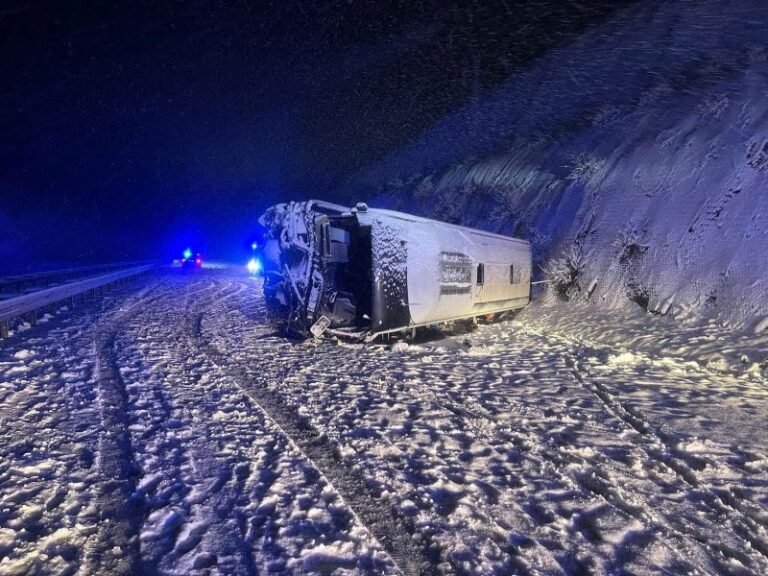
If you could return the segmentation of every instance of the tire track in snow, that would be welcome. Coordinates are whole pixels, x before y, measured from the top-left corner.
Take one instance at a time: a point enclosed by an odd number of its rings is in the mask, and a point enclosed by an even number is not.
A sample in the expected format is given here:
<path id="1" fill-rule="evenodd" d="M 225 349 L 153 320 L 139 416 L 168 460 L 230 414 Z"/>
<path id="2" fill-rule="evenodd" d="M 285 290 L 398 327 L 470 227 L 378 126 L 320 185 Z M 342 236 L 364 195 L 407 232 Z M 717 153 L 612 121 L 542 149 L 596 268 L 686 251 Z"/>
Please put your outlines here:
<path id="1" fill-rule="evenodd" d="M 283 515 L 292 513 L 286 506 L 305 505 L 307 482 L 317 490 L 333 486 L 324 478 L 319 481 L 309 479 L 321 477 L 319 470 L 261 408 L 236 383 L 217 375 L 218 370 L 189 337 L 191 325 L 196 317 L 195 310 L 224 302 L 244 289 L 244 285 L 211 281 L 203 289 L 185 284 L 180 298 L 175 294 L 167 294 L 175 303 L 147 311 L 152 321 L 145 328 L 134 322 L 133 330 L 138 330 L 145 352 L 158 352 L 159 364 L 150 362 L 160 373 L 161 380 L 175 383 L 170 393 L 178 410 L 175 427 L 188 440 L 186 449 L 189 456 L 184 481 L 193 490 L 186 495 L 178 513 L 184 520 L 184 531 L 164 553 L 162 568 L 189 563 L 188 548 L 212 549 L 211 542 L 218 541 L 228 564 L 217 564 L 224 573 L 258 574 L 260 570 L 275 571 L 275 563 L 298 560 L 312 565 L 319 561 L 327 571 L 334 560 L 320 558 L 324 552 L 303 555 L 301 546 L 316 547 L 312 537 L 305 541 L 301 533 L 283 534 Z M 219 429 L 225 419 L 229 422 L 224 437 L 238 436 L 238 463 L 223 476 L 217 471 L 225 471 L 215 462 L 221 454 L 213 447 L 224 440 L 212 429 Z M 366 574 L 395 573 L 396 566 L 377 542 L 375 554 L 365 554 L 357 558 L 359 571 Z M 272 484 L 290 479 L 302 495 L 292 504 L 281 496 L 273 503 Z M 345 505 L 344 512 L 332 521 L 341 531 L 351 517 L 356 519 L 355 530 L 366 530 L 364 526 Z M 291 543 L 300 547 L 297 556 L 286 556 L 282 546 Z M 235 405 L 248 406 L 250 414 L 241 416 L 237 410 L 227 417 Z M 236 431 L 246 420 L 253 422 L 247 430 Z M 327 534 L 327 529 L 318 523 L 321 540 Z M 348 558 L 338 560 L 339 566 L 348 566 Z M 214 519 L 213 525 L 202 520 L 212 515 Z M 220 393 L 224 393 L 224 403 L 219 407 Z M 229 446 L 227 459 L 231 464 L 232 452 Z M 305 528 L 320 521 L 314 517 Z M 196 528 L 202 524 L 209 525 L 204 531 Z M 368 531 L 366 539 L 370 544 L 373 539 Z M 249 484 L 248 493 L 243 490 L 244 482 Z M 336 503 L 340 501 L 338 492 L 334 490 Z M 284 469 L 288 462 L 293 462 L 289 469 Z M 137 355 L 134 349 L 128 357 Z"/>
<path id="2" fill-rule="evenodd" d="M 485 504 L 475 501 L 474 505 L 483 510 L 490 531 L 489 535 L 502 552 L 512 560 L 520 559 L 520 549 L 515 550 L 515 544 L 494 538 L 497 531 L 515 530 L 521 534 L 531 535 L 534 526 L 544 526 L 518 505 L 508 492 L 501 490 L 497 496 L 499 502 L 492 504 Z M 569 574 L 590 573 L 590 567 L 581 564 L 576 555 L 568 553 L 567 547 L 563 547 L 564 554 L 560 556 L 533 539 L 529 545 L 535 546 L 540 557 L 546 557 L 552 559 L 550 569 L 559 565 L 560 569 L 555 572 L 564 571 Z M 432 398 L 433 410 L 436 408 L 452 420 L 458 418 L 463 420 L 473 415 L 471 411 L 452 402 L 450 407 L 445 405 L 431 390 L 427 390 L 427 396 Z M 515 511 L 518 517 L 532 521 L 515 529 L 508 526 L 504 528 L 497 524 L 497 518 L 509 511 Z M 479 433 L 469 435 L 495 453 L 501 462 L 506 461 L 508 457 L 493 445 L 493 438 Z M 563 464 L 548 461 L 545 465 L 549 472 L 561 478 L 566 486 L 573 488 L 577 486 L 570 478 L 562 475 L 557 466 Z M 382 387 L 383 381 L 372 377 L 366 383 L 369 389 L 374 390 L 384 398 L 392 392 Z M 524 574 L 529 572 L 524 565 L 511 561 L 503 569 L 505 573 Z M 315 368 L 313 360 L 318 359 L 317 355 L 313 355 L 306 366 L 300 368 L 300 372 L 307 368 Z M 455 428 L 466 431 L 468 426 L 472 426 L 471 422 L 461 421 Z M 292 371 L 284 371 L 282 375 L 273 372 L 270 380 L 279 380 Z M 406 404 L 423 402 L 425 399 L 413 396 L 410 401 L 403 400 Z M 679 550 L 674 550 L 663 541 L 659 541 L 660 545 L 667 547 L 675 555 L 679 557 Z M 313 371 L 313 377 L 323 380 L 325 376 L 320 372 Z M 298 361 L 299 357 L 287 357 L 285 362 Z M 454 565 L 455 569 L 460 573 L 463 568 Z M 609 507 L 620 511 L 618 506 L 612 506 L 608 503 Z M 555 534 L 550 534 L 554 540 L 559 541 Z M 650 525 L 653 530 L 662 525 Z M 402 380 L 405 378 L 401 375 L 395 380 Z M 537 565 L 538 570 L 544 569 L 542 565 Z M 331 379 L 335 376 L 329 373 L 327 377 Z M 650 526 L 646 519 L 644 526 Z M 541 465 L 544 460 L 537 460 Z"/>
<path id="3" fill-rule="evenodd" d="M 614 354 L 615 350 L 607 346 L 594 345 L 586 341 L 550 334 L 534 329 L 526 329 L 528 333 L 543 338 L 568 350 L 563 356 L 567 366 L 577 383 L 599 400 L 609 413 L 644 438 L 651 445 L 642 447 L 650 458 L 674 474 L 694 491 L 706 497 L 708 504 L 721 514 L 731 516 L 731 512 L 747 526 L 737 526 L 739 533 L 762 558 L 768 561 L 768 539 L 758 539 L 754 534 L 761 533 L 768 537 L 768 521 L 761 510 L 755 508 L 749 499 L 726 489 L 718 489 L 702 485 L 696 472 L 706 466 L 706 460 L 689 454 L 677 446 L 678 440 L 650 422 L 641 412 L 620 399 L 619 394 L 598 379 L 589 375 L 589 370 L 581 367 L 580 359 L 587 355 L 599 357 L 605 354 Z M 703 369 L 711 378 L 717 378 L 719 373 Z"/>
<path id="4" fill-rule="evenodd" d="M 534 518 L 506 491 L 500 489 L 493 504 L 477 501 L 473 504 L 485 514 L 484 527 L 488 529 L 487 536 L 507 557 L 507 563 L 497 569 L 504 574 L 524 575 L 534 573 L 569 573 L 573 575 L 587 573 L 588 569 L 580 565 L 575 558 L 563 558 L 561 562 L 552 551 L 529 535 L 542 524 Z M 440 411 L 448 419 L 465 416 L 470 412 L 459 407 L 454 411 L 441 403 L 430 389 L 426 394 L 431 397 L 433 415 Z M 497 456 L 500 462 L 507 462 L 507 456 L 488 442 L 488 438 L 466 432 L 469 422 L 462 422 L 456 428 L 486 447 Z M 390 392 L 383 384 L 385 377 L 380 381 L 370 379 L 367 383 L 368 389 L 377 391 L 382 397 L 386 397 Z M 413 405 L 421 403 L 424 399 L 413 395 L 406 403 Z M 380 440 L 386 443 L 389 447 L 397 449 L 396 445 L 388 438 L 382 436 Z M 514 513 L 518 523 L 513 525 L 508 517 L 501 519 L 510 512 Z M 455 567 L 455 560 L 449 556 L 445 559 Z M 509 539 L 510 534 L 516 535 L 514 541 Z M 333 379 L 333 374 L 327 374 L 328 379 Z M 471 476 L 471 471 L 464 471 L 467 476 Z M 524 560 L 532 563 L 534 567 L 527 565 Z M 461 574 L 462 568 L 458 567 L 457 571 Z M 300 371 L 304 371 L 308 367 L 302 367 Z"/>
<path id="5" fill-rule="evenodd" d="M 565 454 L 558 453 L 559 458 L 546 450 L 536 449 L 535 454 L 526 451 L 523 457 L 547 470 L 551 474 L 559 479 L 565 486 L 581 490 L 596 497 L 609 508 L 626 518 L 632 518 L 645 527 L 649 534 L 661 533 L 665 538 L 656 539 L 657 543 L 679 558 L 690 559 L 692 550 L 688 543 L 688 535 L 666 525 L 663 519 L 634 508 L 609 491 L 600 489 L 581 478 L 573 478 L 562 471 L 562 467 L 574 464 L 594 468 L 598 465 L 586 458 L 571 453 Z M 503 436 L 502 423 L 491 417 L 481 414 L 469 407 L 451 399 L 451 393 L 439 397 L 431 387 L 421 384 L 419 389 L 431 403 L 455 422 L 457 428 L 491 451 L 502 461 L 506 460 L 507 456 L 502 447 L 498 447 L 499 438 Z M 579 560 L 575 557 L 563 557 L 562 567 L 568 573 L 580 570 L 587 574 L 591 568 L 579 565 Z M 517 506 L 515 501 L 504 500 L 501 509 L 519 509 L 524 514 L 529 515 Z M 539 438 L 535 444 L 537 448 L 547 446 L 548 437 L 538 434 Z M 386 394 L 386 389 L 380 387 L 381 382 L 371 382 L 371 388 L 379 388 L 380 393 Z M 609 570 L 613 572 L 622 569 L 622 565 L 609 565 Z M 405 374 L 398 374 L 395 380 L 406 380 Z M 677 547 L 670 545 L 667 540 L 677 542 Z M 532 522 L 537 523 L 535 519 L 531 517 Z"/>
<path id="6" fill-rule="evenodd" d="M 564 571 L 574 573 L 572 559 L 558 560 L 553 552 L 534 540 L 527 538 L 536 522 L 523 521 L 521 525 L 510 525 L 508 513 L 513 511 L 518 520 L 533 520 L 512 498 L 502 495 L 499 502 L 487 506 L 474 502 L 485 516 L 484 523 L 487 530 L 486 535 L 507 559 L 506 563 L 495 568 L 504 574 L 560 574 Z M 266 383 L 265 377 L 271 382 L 282 380 L 290 374 L 296 366 L 292 365 L 280 371 L 274 371 L 268 376 L 254 376 L 252 371 L 246 372 L 243 379 L 250 380 L 260 379 Z M 241 323 L 247 317 L 257 321 L 263 319 L 263 308 L 255 315 L 239 309 L 221 312 L 225 314 L 235 314 Z M 462 560 L 446 555 L 441 561 L 449 563 L 456 573 L 464 573 L 466 569 L 462 565 Z M 305 417 L 300 417 L 318 434 L 324 435 L 315 422 Z M 285 409 L 292 413 L 296 411 L 296 405 L 290 405 L 282 400 Z M 371 389 L 379 389 L 379 384 L 373 377 L 368 383 Z M 300 370 L 314 367 L 312 360 L 317 356 L 310 356 L 308 365 L 300 366 Z M 336 441 L 330 440 L 331 448 L 336 455 L 338 450 Z M 298 357 L 290 356 L 284 359 L 286 363 L 298 361 Z M 269 390 L 269 393 L 283 399 L 282 394 Z M 382 437 L 393 448 L 395 444 Z M 408 520 L 403 520 L 407 525 L 412 526 Z M 387 391 L 381 390 L 383 396 L 387 395 Z M 414 528 L 408 528 L 409 532 L 415 532 Z M 442 552 L 436 551 L 435 558 Z M 511 541 L 509 535 L 516 535 Z M 270 334 L 275 328 L 269 327 Z M 526 561 L 532 562 L 533 568 Z M 399 512 L 393 509 L 392 514 Z M 436 558 L 433 563 L 438 564 Z M 507 459 L 502 456 L 502 461 Z"/>
<path id="7" fill-rule="evenodd" d="M 138 534 L 143 514 L 140 506 L 130 498 L 135 489 L 136 466 L 133 459 L 128 424 L 128 398 L 118 366 L 115 343 L 118 327 L 97 334 L 95 345 L 98 394 L 101 418 L 97 462 L 101 480 L 98 492 L 98 529 L 95 543 L 87 547 L 84 570 L 88 574 L 123 575 L 137 574 L 140 564 Z"/>
<path id="8" fill-rule="evenodd" d="M 241 525 L 232 517 L 236 506 L 243 504 L 238 497 L 241 479 L 219 461 L 211 447 L 214 443 L 205 416 L 199 416 L 189 407 L 204 404 L 204 394 L 198 388 L 194 371 L 183 369 L 194 357 L 184 337 L 183 323 L 170 321 L 169 314 L 176 313 L 167 305 L 172 294 L 166 293 L 155 308 L 143 307 L 142 311 L 157 322 L 146 323 L 135 315 L 126 320 L 118 338 L 121 362 L 128 367 L 125 378 L 132 407 L 137 407 L 138 419 L 131 421 L 139 435 L 134 437 L 136 458 L 149 483 L 142 489 L 140 481 L 137 493 L 138 500 L 150 496 L 150 502 L 145 501 L 141 540 L 141 573 L 154 574 L 173 572 L 177 563 L 205 572 L 206 564 L 213 563 L 226 574 L 258 575 L 258 571 Z M 181 304 L 186 309 L 194 294 L 217 298 L 225 291 L 218 283 L 209 281 L 190 287 Z M 200 543 L 205 541 L 216 554 L 197 554 Z M 159 374 L 147 378 L 141 375 L 150 368 L 160 368 Z M 153 485 L 160 474 L 165 485 L 159 493 Z M 165 391 L 164 384 L 170 380 L 175 383 L 173 390 Z M 196 441 L 184 443 L 179 436 L 188 435 Z M 163 351 L 154 359 L 151 352 Z M 141 346 L 150 342 L 149 349 Z M 141 352 L 149 352 L 149 358 Z"/>
<path id="9" fill-rule="evenodd" d="M 143 518 L 143 511 L 139 503 L 130 497 L 135 491 L 137 467 L 133 457 L 129 428 L 129 401 L 124 381 L 119 369 L 115 346 L 118 333 L 123 329 L 126 321 L 144 307 L 162 297 L 156 294 L 164 282 L 158 282 L 140 290 L 137 294 L 130 296 L 128 305 L 106 313 L 93 329 L 97 393 L 101 421 L 99 434 L 97 462 L 100 478 L 97 496 L 98 525 L 95 540 L 87 545 L 84 556 L 85 573 L 114 576 L 137 574 L 141 566 L 138 536 Z"/>
<path id="10" fill-rule="evenodd" d="M 619 499 L 616 502 L 618 507 L 625 506 L 629 507 L 626 512 L 636 511 L 641 515 L 636 518 L 642 525 L 649 526 L 650 524 L 651 529 L 661 529 L 662 538 L 666 539 L 667 535 L 674 535 L 676 532 L 682 536 L 684 540 L 688 542 L 689 550 L 696 550 L 696 543 L 700 544 L 704 547 L 709 547 L 710 552 L 714 552 L 714 554 L 722 553 L 723 555 L 721 567 L 725 573 L 738 573 L 740 569 L 733 569 L 734 564 L 729 567 L 731 569 L 725 569 L 730 559 L 738 560 L 744 560 L 747 566 L 755 566 L 755 560 L 760 558 L 754 554 L 749 557 L 741 555 L 738 549 L 734 555 L 733 550 L 719 546 L 717 541 L 712 544 L 713 541 L 711 536 L 703 540 L 698 537 L 696 533 L 692 533 L 687 530 L 694 526 L 687 523 L 685 518 L 683 517 L 680 522 L 672 522 L 667 530 L 664 526 L 666 520 L 667 524 L 670 518 L 665 518 L 664 514 L 660 515 L 652 515 L 651 518 L 643 517 L 645 511 L 641 508 L 632 509 L 632 504 L 622 500 L 621 496 L 615 496 Z M 653 438 L 648 436 L 647 431 L 652 429 L 646 420 L 642 418 L 641 414 L 635 412 L 634 415 L 641 420 L 635 422 L 643 429 L 642 421 L 649 426 L 645 433 L 641 432 L 611 411 L 609 406 L 598 396 L 600 401 L 599 406 L 603 406 L 605 411 L 610 415 L 617 418 L 623 427 L 627 430 L 632 429 L 639 433 L 646 441 L 650 441 L 654 444 L 658 444 Z M 598 496 L 602 496 L 603 488 L 611 489 L 610 479 L 602 478 L 606 483 L 605 487 L 598 484 L 590 484 L 588 478 L 576 478 L 577 481 L 581 480 L 585 482 L 579 484 L 585 491 L 590 490 Z M 712 512 L 702 508 L 702 504 L 706 505 L 703 500 L 700 502 L 694 502 L 694 512 L 700 513 L 705 513 L 708 521 L 717 521 L 717 517 L 723 515 L 718 511 Z M 633 448 L 641 451 L 646 459 L 654 460 L 646 452 L 647 448 L 659 450 L 658 446 L 648 446 L 643 444 L 643 442 L 637 443 L 634 440 L 631 444 Z M 473 411 L 465 408 L 463 404 L 456 404 L 457 413 L 457 417 L 469 418 L 473 417 Z M 239 373 L 244 382 L 254 381 L 258 381 L 259 376 L 253 377 L 248 375 L 251 371 L 243 373 Z M 568 461 L 556 458 L 549 461 L 556 468 L 567 464 Z M 674 473 L 674 477 L 685 481 L 678 472 L 662 462 L 659 462 L 659 466 L 668 469 Z M 714 570 L 716 573 L 721 571 L 710 567 L 702 569 L 709 574 Z M 668 446 L 660 449 L 662 453 L 669 452 L 668 447 L 676 448 L 672 443 Z M 693 469 L 689 466 L 689 470 L 693 476 L 694 481 L 698 480 Z M 581 385 L 586 391 L 593 394 L 595 393 L 582 383 Z M 663 483 L 659 484 L 657 480 L 650 480 L 663 489 L 665 489 Z M 279 378 L 279 374 L 276 372 L 272 374 L 272 379 Z M 224 363 L 227 360 L 223 353 L 219 353 Z M 267 392 L 273 395 L 278 394 L 270 388 Z M 583 461 L 594 465 L 588 457 Z M 596 464 L 599 473 L 602 464 Z M 566 375 L 562 382 L 570 380 Z M 289 410 L 294 411 L 296 407 L 290 407 Z M 674 438 L 667 437 L 671 442 Z M 560 345 L 559 348 L 569 347 Z M 438 406 L 442 402 L 436 402 Z M 546 451 L 542 455 L 547 456 Z M 559 345 L 563 343 L 558 340 Z M 685 462 L 681 464 L 688 466 Z M 650 519 L 655 517 L 655 521 Z M 610 491 L 606 493 L 611 495 Z M 707 566 L 707 564 L 702 564 L 703 566 Z M 693 493 L 695 496 L 696 489 Z M 630 408 L 630 415 L 632 413 Z"/>
<path id="11" fill-rule="evenodd" d="M 670 470 L 693 490 L 708 496 L 708 503 L 724 515 L 730 516 L 732 511 L 743 523 L 739 535 L 748 541 L 751 548 L 760 554 L 764 560 L 768 560 L 768 544 L 755 535 L 768 526 L 766 522 L 747 511 L 735 496 L 714 491 L 701 485 L 694 470 L 685 460 L 685 455 L 680 453 L 673 438 L 656 428 L 638 411 L 622 403 L 614 392 L 597 380 L 588 378 L 580 366 L 577 356 L 573 353 L 565 354 L 566 363 L 577 382 L 599 399 L 609 412 L 653 444 L 643 447 L 648 456 Z M 733 551 L 724 550 L 718 546 L 714 546 L 717 551 L 733 556 Z M 735 557 L 742 563 L 745 558 Z M 664 447 L 660 451 L 657 446 Z"/>
<path id="12" fill-rule="evenodd" d="M 537 437 L 533 442 L 534 452 L 525 451 L 524 457 L 540 464 L 548 462 L 550 472 L 565 482 L 595 496 L 624 517 L 633 519 L 646 528 L 649 534 L 658 534 L 657 543 L 673 552 L 679 558 L 683 559 L 705 573 L 732 573 L 734 565 L 752 566 L 758 574 L 765 567 L 760 558 L 723 544 L 716 538 L 696 530 L 693 524 L 666 512 L 660 514 L 652 507 L 640 507 L 632 505 L 612 489 L 610 476 L 606 477 L 606 464 L 611 462 L 592 459 L 576 453 L 543 449 L 551 438 L 543 433 L 526 431 L 526 435 L 533 433 Z M 495 445 L 504 435 L 504 423 L 469 407 L 473 403 L 453 400 L 450 392 L 439 397 L 427 385 L 423 389 L 436 405 L 452 413 L 458 419 L 461 429 L 472 431 L 471 435 L 485 443 L 499 455 Z M 561 470 L 573 464 L 588 468 L 592 474 L 567 475 Z M 644 446 L 634 445 L 634 449 L 642 453 L 638 461 L 649 460 Z M 693 518 L 702 513 L 701 504 L 693 503 Z M 663 493 L 667 488 L 652 479 L 648 478 Z M 707 518 L 717 524 L 719 518 L 712 518 L 713 514 L 706 509 Z M 609 564 L 608 570 L 612 572 L 623 567 Z M 601 401 L 600 403 L 609 415 L 615 415 Z M 559 349 L 565 346 L 561 341 L 557 341 Z M 619 419 L 623 426 L 627 423 Z"/>
<path id="13" fill-rule="evenodd" d="M 506 535 L 494 541 L 500 550 L 508 556 L 509 562 L 503 569 L 515 574 L 526 574 L 532 571 L 519 560 L 525 557 L 523 551 L 537 555 L 539 563 L 533 570 L 548 573 L 559 566 L 563 572 L 572 574 L 587 573 L 589 568 L 581 565 L 577 558 L 571 557 L 558 559 L 555 553 L 532 537 L 524 547 L 510 541 Z M 499 490 L 496 504 L 474 503 L 478 508 L 483 510 L 487 515 L 491 539 L 499 533 L 514 532 L 529 538 L 532 531 L 540 527 L 542 523 L 530 515 L 508 491 Z M 447 418 L 460 420 L 456 428 L 486 447 L 495 454 L 500 462 L 507 462 L 509 457 L 493 445 L 493 438 L 483 433 L 471 421 L 467 421 L 467 415 L 493 423 L 485 417 L 477 416 L 470 410 L 453 402 L 440 400 L 432 389 L 425 386 L 423 391 L 433 405 L 433 410 L 443 412 Z M 499 524 L 499 516 L 512 511 L 522 520 L 522 526 L 503 526 Z M 384 398 L 389 392 L 383 384 L 386 377 L 378 381 L 371 379 L 368 383 L 369 388 L 375 390 Z M 414 393 L 407 403 L 414 404 L 424 400 Z M 550 470 L 553 474 L 561 476 L 560 471 L 555 468 Z M 550 566 L 543 566 L 541 560 L 546 558 Z"/>
<path id="14" fill-rule="evenodd" d="M 661 521 L 652 517 L 647 513 L 637 510 L 606 490 L 601 490 L 580 478 L 574 478 L 562 472 L 563 461 L 555 457 L 548 450 L 537 450 L 536 458 L 540 464 L 549 463 L 548 470 L 566 485 L 579 488 L 586 491 L 599 499 L 612 509 L 637 521 L 646 527 L 651 532 L 657 532 L 663 534 L 665 539 L 672 540 L 676 537 L 683 537 L 684 542 L 687 535 L 667 526 Z M 490 418 L 476 413 L 470 409 L 449 400 L 440 400 L 430 391 L 436 405 L 460 419 L 465 419 L 466 428 L 475 439 L 485 444 L 500 457 L 505 457 L 495 445 L 496 437 L 475 424 L 472 420 L 486 422 L 494 432 L 498 427 L 499 423 Z M 570 464 L 595 466 L 585 458 L 570 454 L 558 454 Z M 659 544 L 670 549 L 674 553 L 680 553 L 684 550 L 672 548 L 665 540 L 659 539 Z M 621 569 L 621 566 L 611 566 L 611 572 Z M 547 445 L 542 438 L 537 445 Z M 532 454 L 528 452 L 524 457 L 533 458 Z M 468 415 L 470 421 L 466 421 Z"/>
<path id="15" fill-rule="evenodd" d="M 398 569 L 404 574 L 410 576 L 419 576 L 437 573 L 438 569 L 435 557 L 413 543 L 411 531 L 401 517 L 392 509 L 386 510 L 370 492 L 365 482 L 343 462 L 340 455 L 328 439 L 313 428 L 306 418 L 300 416 L 277 395 L 269 390 L 263 382 L 255 381 L 242 371 L 227 368 L 226 356 L 205 340 L 202 331 L 202 313 L 198 313 L 188 327 L 189 338 L 223 374 L 228 377 L 252 400 L 286 437 L 310 462 L 338 492 L 360 522 L 373 536 L 390 556 Z"/>
<path id="16" fill-rule="evenodd" d="M 662 535 L 653 539 L 659 546 L 667 549 L 677 559 L 685 559 L 694 573 L 709 573 L 713 570 L 711 559 L 706 552 L 707 543 L 667 525 L 666 519 L 653 512 L 634 507 L 612 492 L 606 478 L 606 487 L 593 483 L 586 475 L 573 477 L 564 473 L 562 469 L 572 464 L 588 467 L 603 475 L 600 464 L 575 454 L 553 454 L 547 449 L 549 436 L 525 430 L 527 434 L 536 434 L 533 452 L 525 451 L 521 458 L 544 469 L 569 489 L 575 489 L 586 496 L 591 495 L 625 519 L 634 519 L 644 528 L 647 534 Z M 503 445 L 499 447 L 499 440 L 504 437 L 503 422 L 481 414 L 459 401 L 451 400 L 451 393 L 438 395 L 426 382 L 431 380 L 406 375 L 413 369 L 407 365 L 394 373 L 394 381 L 409 381 L 415 393 L 406 392 L 410 399 L 399 398 L 399 402 L 410 403 L 428 402 L 433 406 L 432 410 L 443 412 L 454 424 L 454 428 L 463 432 L 491 451 L 502 461 L 506 461 L 508 456 Z M 490 519 L 495 519 L 500 510 L 521 510 L 517 504 L 518 500 L 504 498 L 510 493 L 501 490 L 499 506 L 488 506 L 475 502 L 476 506 L 486 509 Z M 583 573 L 590 573 L 590 567 L 580 565 L 578 557 L 563 555 L 561 565 L 568 574 L 581 569 Z M 385 373 L 377 379 L 371 378 L 366 383 L 367 389 L 376 390 L 382 398 L 391 393 L 383 383 L 390 377 Z M 622 562 L 617 557 L 606 557 L 608 570 L 612 572 L 623 568 Z M 304 377 L 323 381 L 326 376 L 322 371 L 312 370 L 311 376 Z M 527 512 L 521 512 L 526 517 L 531 517 L 534 525 L 546 527 L 546 523 L 541 522 Z M 547 534 L 552 538 L 563 545 L 563 550 L 568 551 L 568 546 L 558 538 L 557 534 Z M 329 373 L 326 378 L 332 379 L 334 374 Z M 693 567 L 697 562 L 691 558 L 697 558 L 699 566 Z M 311 362 L 308 367 L 314 368 Z"/>
<path id="17" fill-rule="evenodd" d="M 629 504 L 610 490 L 583 476 L 572 477 L 561 471 L 563 467 L 572 464 L 590 467 L 600 479 L 607 482 L 600 463 L 576 454 L 559 452 L 556 455 L 547 450 L 536 450 L 535 455 L 529 451 L 525 453 L 525 458 L 536 460 L 540 464 L 545 462 L 549 464 L 548 470 L 567 485 L 584 490 L 596 497 L 618 513 L 635 520 L 645 527 L 650 533 L 663 535 L 657 542 L 662 546 L 690 561 L 692 551 L 686 543 L 689 538 L 705 549 L 711 545 L 706 539 L 677 528 L 650 511 L 637 508 Z M 502 455 L 494 444 L 499 438 L 494 434 L 498 432 L 499 422 L 448 399 L 439 399 L 430 391 L 436 405 L 464 420 L 465 430 L 471 430 L 471 435 L 480 441 L 487 444 L 495 453 Z M 743 563 L 749 563 L 749 559 L 718 546 L 717 551 L 729 559 L 733 558 Z M 546 446 L 546 437 L 539 435 L 536 446 Z M 493 432 L 476 425 L 476 421 L 485 422 Z M 621 565 L 610 566 L 610 572 L 621 570 Z M 719 572 L 726 567 L 721 562 L 717 562 Z M 707 569 L 701 566 L 695 566 L 705 574 Z M 676 542 L 674 548 L 669 542 Z"/>

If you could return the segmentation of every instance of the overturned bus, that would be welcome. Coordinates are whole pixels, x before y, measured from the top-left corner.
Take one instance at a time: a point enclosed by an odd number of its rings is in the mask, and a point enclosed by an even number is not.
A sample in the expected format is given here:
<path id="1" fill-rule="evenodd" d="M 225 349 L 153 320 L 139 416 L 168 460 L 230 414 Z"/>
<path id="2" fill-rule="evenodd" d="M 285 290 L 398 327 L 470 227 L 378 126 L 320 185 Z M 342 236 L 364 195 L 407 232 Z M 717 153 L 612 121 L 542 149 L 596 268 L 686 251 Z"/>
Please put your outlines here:
<path id="1" fill-rule="evenodd" d="M 283 203 L 269 208 L 259 221 L 266 231 L 258 252 L 264 275 L 264 292 L 267 309 L 271 319 L 292 335 L 320 337 L 324 333 L 345 337 L 372 339 L 379 335 L 429 325 L 516 310 L 527 305 L 530 297 L 531 249 L 526 241 L 388 210 L 368 208 L 363 202 L 351 208 L 319 201 Z"/>

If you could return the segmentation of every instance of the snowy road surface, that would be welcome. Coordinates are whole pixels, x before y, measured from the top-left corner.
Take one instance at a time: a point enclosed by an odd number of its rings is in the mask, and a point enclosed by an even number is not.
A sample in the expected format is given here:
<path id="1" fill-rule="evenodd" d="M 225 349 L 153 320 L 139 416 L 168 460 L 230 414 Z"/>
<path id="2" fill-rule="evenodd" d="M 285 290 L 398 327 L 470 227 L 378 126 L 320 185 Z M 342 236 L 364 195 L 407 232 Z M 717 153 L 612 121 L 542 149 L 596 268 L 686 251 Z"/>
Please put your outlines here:
<path id="1" fill-rule="evenodd" d="M 0 344 L 0 574 L 768 574 L 768 388 L 759 372 L 732 373 L 642 350 L 621 349 L 548 330 L 532 307 L 514 321 L 481 327 L 474 333 L 395 347 L 298 343 L 275 336 L 265 322 L 259 286 L 235 269 L 184 274 L 176 269 L 151 277 Z"/>

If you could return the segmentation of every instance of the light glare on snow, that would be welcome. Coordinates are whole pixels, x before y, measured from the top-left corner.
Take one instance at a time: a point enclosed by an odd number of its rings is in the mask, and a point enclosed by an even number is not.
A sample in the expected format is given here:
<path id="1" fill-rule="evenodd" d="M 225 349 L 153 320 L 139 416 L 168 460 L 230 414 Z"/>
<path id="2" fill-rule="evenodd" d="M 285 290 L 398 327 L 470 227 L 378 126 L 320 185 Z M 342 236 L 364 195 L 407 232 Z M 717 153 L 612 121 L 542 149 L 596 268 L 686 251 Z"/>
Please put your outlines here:
<path id="1" fill-rule="evenodd" d="M 261 271 L 261 263 L 257 258 L 253 258 L 248 261 L 247 265 L 247 269 L 251 275 L 255 275 Z"/>

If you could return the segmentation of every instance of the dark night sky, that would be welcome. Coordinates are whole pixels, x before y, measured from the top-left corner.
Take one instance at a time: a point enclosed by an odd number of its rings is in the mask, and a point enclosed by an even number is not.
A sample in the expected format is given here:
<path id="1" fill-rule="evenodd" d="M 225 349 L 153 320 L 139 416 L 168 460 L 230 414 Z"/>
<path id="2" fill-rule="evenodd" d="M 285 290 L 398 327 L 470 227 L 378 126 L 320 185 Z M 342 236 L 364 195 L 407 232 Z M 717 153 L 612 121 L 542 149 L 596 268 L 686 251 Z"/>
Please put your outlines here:
<path id="1" fill-rule="evenodd" d="M 355 170 L 393 150 L 455 108 L 510 76 L 547 50 L 604 19 L 626 1 L 568 0 L 458 2 L 454 1 L 299 1 L 269 2 L 99 2 L 4 2 L 0 8 L 0 253 L 4 268 L 23 268 L 49 262 L 120 260 L 170 254 L 193 242 L 214 257 L 233 257 L 248 238 L 262 209 L 277 200 L 313 197 L 334 199 L 334 186 Z"/>

